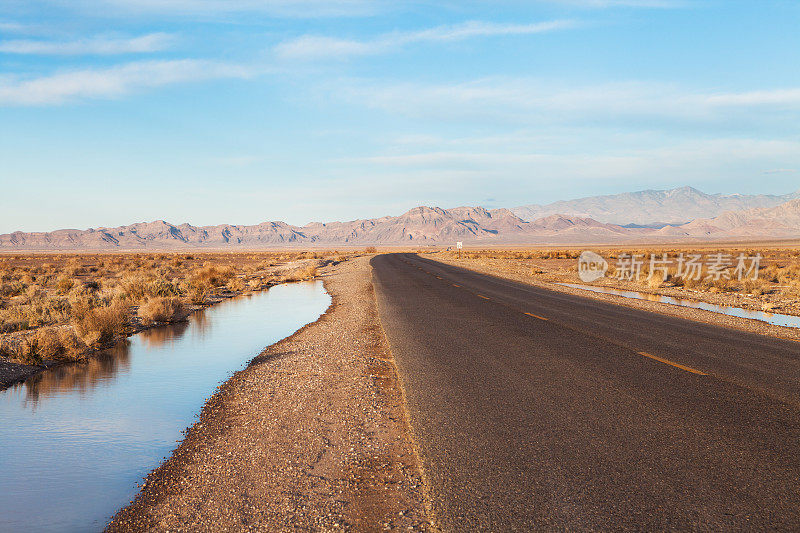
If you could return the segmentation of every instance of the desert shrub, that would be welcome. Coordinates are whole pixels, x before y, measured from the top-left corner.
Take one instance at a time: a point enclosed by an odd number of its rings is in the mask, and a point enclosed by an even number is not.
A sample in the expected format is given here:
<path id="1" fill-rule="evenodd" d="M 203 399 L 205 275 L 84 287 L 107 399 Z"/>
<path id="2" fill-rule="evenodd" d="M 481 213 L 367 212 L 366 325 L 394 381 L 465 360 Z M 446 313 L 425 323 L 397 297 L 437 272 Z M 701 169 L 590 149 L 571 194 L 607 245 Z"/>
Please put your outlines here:
<path id="1" fill-rule="evenodd" d="M 148 289 L 150 295 L 160 297 L 172 297 L 181 295 L 177 284 L 171 282 L 163 278 L 158 278 L 151 282 Z"/>
<path id="2" fill-rule="evenodd" d="M 185 308 L 181 300 L 177 298 L 153 298 L 140 305 L 138 311 L 138 315 L 145 323 L 162 322 L 170 322 L 179 320 L 185 317 Z"/>
<path id="3" fill-rule="evenodd" d="M 73 288 L 74 284 L 74 280 L 67 276 L 62 275 L 57 279 L 56 284 L 56 291 L 60 294 L 66 294 Z"/>
<path id="4" fill-rule="evenodd" d="M 119 287 L 125 298 L 134 301 L 140 301 L 146 299 L 150 294 L 148 279 L 141 275 L 129 275 L 124 275 L 119 284 Z"/>
<path id="5" fill-rule="evenodd" d="M 161 277 L 154 278 L 139 274 L 124 276 L 118 285 L 120 297 L 135 302 L 144 301 L 153 297 L 171 297 L 180 295 L 180 290 L 178 284 Z"/>
<path id="6" fill-rule="evenodd" d="M 760 270 L 759 275 L 760 278 L 772 283 L 779 283 L 779 277 L 780 269 L 777 265 L 773 264 Z"/>
<path id="7" fill-rule="evenodd" d="M 49 298 L 44 291 L 37 291 L 33 298 L 28 297 L 24 301 L 0 310 L 0 331 L 5 332 L 19 331 L 31 328 L 58 323 L 68 319 L 70 312 L 70 306 L 67 300 L 63 298 Z"/>
<path id="8" fill-rule="evenodd" d="M 29 328 L 29 321 L 18 311 L 20 311 L 18 307 L 0 310 L 0 333 L 7 333 L 25 330 Z"/>
<path id="9" fill-rule="evenodd" d="M 16 296 L 22 294 L 26 290 L 27 286 L 20 281 L 16 280 L 0 284 L 0 295 L 9 297 L 12 296 Z"/>
<path id="10" fill-rule="evenodd" d="M 246 286 L 245 280 L 239 277 L 235 277 L 228 281 L 226 286 L 228 290 L 235 292 L 239 292 L 245 290 Z"/>
<path id="11" fill-rule="evenodd" d="M 284 275 L 282 279 L 285 282 L 300 281 L 312 279 L 318 274 L 318 267 L 312 263 L 303 267 L 300 267 Z"/>
<path id="12" fill-rule="evenodd" d="M 29 300 L 37 300 L 46 297 L 46 292 L 40 285 L 36 284 L 32 284 L 26 289 L 25 294 Z"/>
<path id="13" fill-rule="evenodd" d="M 28 357 L 32 356 L 36 359 L 61 360 L 75 359 L 81 353 L 85 347 L 77 338 L 74 332 L 71 328 L 58 328 L 49 327 L 38 329 L 35 333 L 26 339 L 26 348 L 28 351 Z"/>
<path id="14" fill-rule="evenodd" d="M 192 304 L 199 305 L 205 304 L 207 298 L 210 291 L 205 287 L 193 285 L 190 285 L 188 291 L 187 290 L 189 300 Z"/>
<path id="15" fill-rule="evenodd" d="M 690 289 L 698 289 L 703 287 L 704 282 L 703 278 L 687 277 L 681 277 L 682 281 L 685 288 Z"/>
<path id="16" fill-rule="evenodd" d="M 73 318 L 73 325 L 78 336 L 87 345 L 94 346 L 111 341 L 114 337 L 125 333 L 127 329 L 127 308 L 119 304 L 110 306 L 81 309 Z"/>
<path id="17" fill-rule="evenodd" d="M 66 268 L 66 273 L 72 277 L 80 275 L 86 273 L 86 271 L 83 267 L 76 265 L 74 266 L 70 266 Z"/>
<path id="18" fill-rule="evenodd" d="M 788 296 L 793 297 L 800 297 L 800 281 L 793 281 L 782 288 L 782 293 Z"/>
<path id="19" fill-rule="evenodd" d="M 770 291 L 770 284 L 762 279 L 746 279 L 742 284 L 742 291 L 745 293 L 757 296 L 771 292 Z"/>
<path id="20" fill-rule="evenodd" d="M 234 275 L 233 269 L 229 267 L 218 267 L 214 265 L 210 265 L 198 270 L 191 275 L 190 280 L 193 286 L 199 287 L 203 287 L 207 289 L 213 289 L 227 283 Z"/>
<path id="21" fill-rule="evenodd" d="M 12 342 L 12 340 L 4 336 L 0 336 L 0 356 L 9 359 L 16 359 L 17 353 L 16 346 Z"/>
<path id="22" fill-rule="evenodd" d="M 739 284 L 735 280 L 723 278 L 717 280 L 706 278 L 700 282 L 700 286 L 705 290 L 716 293 L 725 292 L 737 292 L 740 288 Z"/>
<path id="23" fill-rule="evenodd" d="M 42 362 L 42 357 L 39 351 L 39 346 L 37 340 L 34 336 L 29 336 L 16 344 L 12 357 L 21 363 L 34 365 Z"/>
<path id="24" fill-rule="evenodd" d="M 368 246 L 370 247 L 365 248 L 365 253 L 368 254 L 372 254 L 377 253 L 377 248 L 373 246 Z"/>

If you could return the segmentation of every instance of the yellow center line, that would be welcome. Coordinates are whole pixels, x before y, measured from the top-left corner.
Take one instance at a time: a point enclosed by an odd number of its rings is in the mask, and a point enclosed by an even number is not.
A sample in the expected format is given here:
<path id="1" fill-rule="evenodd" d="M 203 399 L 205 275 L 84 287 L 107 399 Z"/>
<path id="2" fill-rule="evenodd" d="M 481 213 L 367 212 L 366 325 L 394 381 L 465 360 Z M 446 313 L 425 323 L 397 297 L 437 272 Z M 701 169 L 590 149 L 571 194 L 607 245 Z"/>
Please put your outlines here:
<path id="1" fill-rule="evenodd" d="M 550 319 L 541 316 L 526 312 L 525 313 L 527 315 L 538 319 L 540 320 L 547 321 Z"/>
<path id="2" fill-rule="evenodd" d="M 638 352 L 639 355 L 658 361 L 663 363 L 683 370 L 692 373 L 699 375 L 709 375 L 703 372 L 660 357 L 644 352 Z"/>
<path id="3" fill-rule="evenodd" d="M 479 294 L 475 294 L 479 297 L 487 300 L 490 300 L 490 298 Z"/>

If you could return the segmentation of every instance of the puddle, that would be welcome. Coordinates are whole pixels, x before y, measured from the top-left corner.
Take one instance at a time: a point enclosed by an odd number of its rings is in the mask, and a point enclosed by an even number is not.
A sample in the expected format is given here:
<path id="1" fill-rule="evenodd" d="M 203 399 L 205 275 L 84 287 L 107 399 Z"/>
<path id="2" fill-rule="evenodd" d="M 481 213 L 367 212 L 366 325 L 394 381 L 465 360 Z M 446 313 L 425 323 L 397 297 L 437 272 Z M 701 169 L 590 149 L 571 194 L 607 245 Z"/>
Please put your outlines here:
<path id="1" fill-rule="evenodd" d="M 757 320 L 771 324 L 785 327 L 800 328 L 800 316 L 787 315 L 712 304 L 708 303 L 671 297 L 605 287 L 566 283 L 556 283 L 559 285 L 586 290 L 598 293 L 617 295 L 627 298 L 659 302 L 679 306 L 705 310 L 736 317 Z"/>

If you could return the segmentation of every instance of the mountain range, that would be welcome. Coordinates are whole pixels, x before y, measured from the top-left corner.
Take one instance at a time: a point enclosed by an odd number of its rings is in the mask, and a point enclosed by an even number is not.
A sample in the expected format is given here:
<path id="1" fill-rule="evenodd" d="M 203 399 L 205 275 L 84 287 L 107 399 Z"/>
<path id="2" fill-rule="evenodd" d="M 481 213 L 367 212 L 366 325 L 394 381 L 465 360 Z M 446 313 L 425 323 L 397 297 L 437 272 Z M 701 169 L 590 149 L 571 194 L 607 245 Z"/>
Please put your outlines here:
<path id="1" fill-rule="evenodd" d="M 542 205 L 535 204 L 511 208 L 512 212 L 524 220 L 531 221 L 555 214 L 584 217 L 612 224 L 658 228 L 669 225 L 681 225 L 699 218 L 709 218 L 718 216 L 727 211 L 740 211 L 757 208 L 767 208 L 776 206 L 800 197 L 800 191 L 785 195 L 741 195 L 707 194 L 689 186 L 670 190 L 649 190 L 611 195 L 588 197 Z"/>
<path id="2" fill-rule="evenodd" d="M 0 249 L 24 249 L 37 250 L 60 249 L 126 249 L 192 247 L 226 247 L 230 246 L 263 247 L 302 245 L 356 245 L 389 244 L 424 245 L 458 241 L 481 242 L 521 242 L 537 237 L 555 237 L 593 235 L 597 237 L 623 235 L 629 230 L 587 219 L 553 216 L 530 223 L 522 220 L 507 209 L 487 210 L 480 207 L 464 207 L 449 209 L 420 206 L 394 218 L 390 216 L 346 222 L 312 223 L 302 226 L 294 226 L 281 222 L 266 222 L 256 225 L 193 226 L 189 224 L 174 225 L 162 220 L 117 227 L 82 230 L 67 229 L 50 232 L 18 232 L 0 235 Z"/>
<path id="3" fill-rule="evenodd" d="M 521 208 L 488 210 L 481 207 L 463 207 L 448 209 L 420 206 L 401 215 L 342 222 L 314 222 L 301 227 L 279 222 L 266 222 L 255 225 L 235 225 L 195 226 L 188 224 L 175 225 L 162 220 L 116 227 L 83 230 L 67 229 L 50 232 L 17 232 L 0 235 L 0 250 L 117 250 L 232 247 L 267 248 L 290 246 L 451 245 L 458 241 L 476 245 L 509 244 L 575 244 L 614 243 L 645 240 L 659 242 L 689 239 L 800 239 L 800 199 L 798 194 L 778 196 L 707 195 L 690 187 L 668 191 L 651 191 L 577 200 L 585 205 L 606 205 L 606 214 L 597 218 L 572 214 L 541 212 L 546 215 L 529 221 L 517 214 Z M 613 209 L 630 209 L 628 220 L 644 221 L 637 209 L 649 209 L 649 216 L 661 215 L 678 208 L 680 198 L 685 199 L 685 212 L 699 212 L 703 197 L 710 199 L 705 214 L 687 223 L 664 224 L 609 223 Z M 730 200 L 735 205 L 772 204 L 779 198 L 786 200 L 775 205 L 718 212 L 719 206 Z M 654 203 L 654 197 L 669 208 L 659 211 Z"/>

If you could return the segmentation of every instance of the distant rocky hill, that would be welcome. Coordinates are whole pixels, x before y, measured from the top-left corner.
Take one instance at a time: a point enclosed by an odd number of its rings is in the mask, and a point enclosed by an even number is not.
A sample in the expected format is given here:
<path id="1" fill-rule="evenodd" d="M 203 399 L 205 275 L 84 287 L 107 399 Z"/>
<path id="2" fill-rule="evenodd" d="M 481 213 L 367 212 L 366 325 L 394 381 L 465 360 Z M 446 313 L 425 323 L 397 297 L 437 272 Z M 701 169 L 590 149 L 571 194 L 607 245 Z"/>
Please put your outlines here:
<path id="1" fill-rule="evenodd" d="M 774 207 L 793 199 L 800 198 L 800 192 L 784 195 L 739 195 L 707 194 L 691 187 L 684 187 L 670 190 L 649 190 L 613 195 L 589 197 L 568 201 L 561 201 L 546 205 L 530 205 L 512 208 L 511 211 L 522 219 L 529 221 L 556 214 L 591 218 L 602 222 L 623 225 L 634 225 L 654 227 L 683 224 L 699 218 L 710 218 L 715 217 L 727 211 L 740 211 L 749 209 Z"/>
<path id="2" fill-rule="evenodd" d="M 506 209 L 489 210 L 479 207 L 462 207 L 451 209 L 432 207 L 417 207 L 399 216 L 389 216 L 345 222 L 311 223 L 304 226 L 294 226 L 281 222 L 266 222 L 256 225 L 193 226 L 189 224 L 174 225 L 164 221 L 141 223 L 118 227 L 81 230 L 69 229 L 47 232 L 0 234 L 0 250 L 119 250 L 201 248 L 269 248 L 289 246 L 324 246 L 409 245 L 413 246 L 442 245 L 450 246 L 461 240 L 467 245 L 518 244 L 575 244 L 677 241 L 687 239 L 800 239 L 800 198 L 772 207 L 727 212 L 711 218 L 699 218 L 689 223 L 656 229 L 627 227 L 572 215 L 554 214 L 528 222 Z"/>
<path id="3" fill-rule="evenodd" d="M 698 219 L 684 225 L 673 227 L 666 227 L 658 231 L 654 235 L 673 237 L 728 238 L 745 238 L 749 237 L 766 238 L 795 238 L 800 239 L 800 199 L 796 199 L 772 208 L 761 208 L 742 211 L 728 211 L 715 218 Z"/>
<path id="4" fill-rule="evenodd" d="M 526 222 L 506 209 L 488 210 L 478 207 L 443 209 L 435 207 L 417 207 L 401 215 L 345 222 L 313 223 L 303 226 L 294 226 L 281 222 L 268 222 L 249 226 L 237 225 L 195 226 L 188 224 L 174 225 L 164 221 L 141 223 L 118 227 L 81 230 L 69 229 L 47 232 L 0 234 L 0 249 L 38 250 L 116 249 L 214 247 L 267 247 L 301 245 L 408 245 L 453 244 L 457 241 L 473 243 L 515 243 L 557 241 L 615 240 L 637 233 L 637 231 L 585 218 L 556 215 L 532 222 Z"/>

